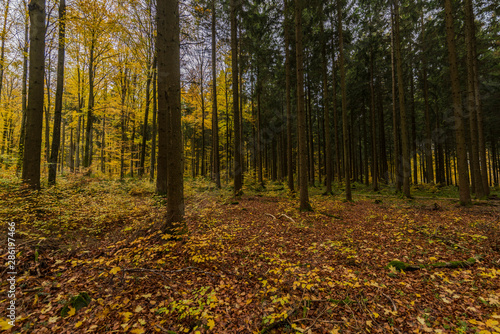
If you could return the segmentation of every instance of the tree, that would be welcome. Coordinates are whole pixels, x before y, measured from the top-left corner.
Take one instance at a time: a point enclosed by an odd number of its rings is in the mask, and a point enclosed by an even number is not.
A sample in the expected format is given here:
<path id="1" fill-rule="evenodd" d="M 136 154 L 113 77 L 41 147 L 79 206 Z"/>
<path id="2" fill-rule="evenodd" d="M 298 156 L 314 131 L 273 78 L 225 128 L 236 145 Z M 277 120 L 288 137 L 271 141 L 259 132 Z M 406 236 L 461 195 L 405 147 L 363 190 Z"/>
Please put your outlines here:
<path id="1" fill-rule="evenodd" d="M 239 108 L 238 72 L 238 46 L 237 33 L 236 0 L 230 0 L 230 15 L 231 37 L 231 50 L 232 72 L 233 107 L 234 123 L 234 195 L 238 196 L 242 194 L 243 179 L 242 174 L 243 170 L 243 166 L 241 166 L 242 145 L 241 140 L 241 130 L 240 128 L 241 124 Z"/>
<path id="2" fill-rule="evenodd" d="M 59 5 L 59 44 L 58 51 L 57 74 L 57 82 L 55 99 L 54 120 L 51 153 L 49 163 L 49 171 L 48 184 L 55 184 L 56 180 L 57 164 L 61 138 L 60 136 L 62 116 L 62 111 L 64 76 L 65 50 L 66 5 L 65 0 L 60 0 Z"/>
<path id="3" fill-rule="evenodd" d="M 343 141 L 344 163 L 345 191 L 347 201 L 352 201 L 352 197 L 350 180 L 351 176 L 350 155 L 349 127 L 347 113 L 347 103 L 346 80 L 344 57 L 344 51 L 342 13 L 341 0 L 336 0 L 337 2 L 338 23 L 339 45 L 339 57 L 341 77 L 342 112 L 343 132 Z"/>
<path id="4" fill-rule="evenodd" d="M 460 85 L 455 42 L 454 21 L 452 13 L 452 9 L 451 0 L 444 0 L 446 31 L 446 35 L 448 50 L 448 56 L 450 68 L 451 88 L 452 93 L 455 127 L 456 145 L 458 165 L 459 183 L 459 189 L 460 203 L 463 205 L 469 205 L 471 201 L 469 183 L 469 175 L 467 163 L 467 151 L 465 139 L 465 130 L 461 96 L 460 89 Z"/>
<path id="5" fill-rule="evenodd" d="M 285 77 L 286 75 L 285 82 L 286 107 L 287 139 L 287 162 L 288 172 L 287 170 L 288 178 L 288 187 L 290 192 L 294 192 L 294 175 L 293 156 L 292 127 L 291 93 L 291 61 L 290 48 L 289 15 L 289 0 L 284 0 L 284 21 L 285 47 Z"/>
<path id="6" fill-rule="evenodd" d="M 406 110 L 404 93 L 405 89 L 404 88 L 402 62 L 400 32 L 399 2 L 399 0 L 396 0 L 393 2 L 394 8 L 394 19 L 395 23 L 394 28 L 394 42 L 396 58 L 396 66 L 398 82 L 399 109 L 400 113 L 402 146 L 402 160 L 401 164 L 403 169 L 403 194 L 407 197 L 411 197 L 410 190 L 410 177 L 411 169 L 409 147 L 409 141 Z"/>
<path id="7" fill-rule="evenodd" d="M 297 78 L 297 115 L 299 158 L 299 175 L 300 197 L 300 210 L 305 211 L 309 211 L 312 209 L 309 202 L 308 185 L 308 171 L 307 150 L 306 127 L 306 120 L 305 103 L 304 99 L 305 95 L 304 84 L 304 67 L 302 37 L 303 37 L 302 28 L 302 0 L 295 0 L 295 22 L 296 44 L 296 56 Z"/>
<path id="8" fill-rule="evenodd" d="M 213 179 L 217 188 L 221 189 L 220 172 L 219 138 L 218 118 L 217 97 L 217 73 L 216 40 L 216 8 L 215 4 L 216 0 L 212 0 L 211 32 L 212 34 L 212 135 L 213 165 L 212 163 L 213 169 L 212 168 Z"/>
<path id="9" fill-rule="evenodd" d="M 30 48 L 29 57 L 30 61 L 29 70 L 29 82 L 27 107 L 26 116 L 26 131 L 24 143 L 23 165 L 22 180 L 30 189 L 40 189 L 40 173 L 41 151 L 42 131 L 43 117 L 44 95 L 45 41 L 45 0 L 32 0 L 28 6 L 30 18 Z"/>
<path id="10" fill-rule="evenodd" d="M 163 145 L 166 149 L 167 165 L 162 168 L 167 167 L 167 214 L 164 232 L 171 234 L 179 234 L 185 230 L 184 220 L 183 162 L 184 164 L 181 123 L 181 100 L 180 77 L 180 36 L 179 13 L 179 0 L 173 0 L 159 1 L 157 6 L 158 16 L 157 26 L 158 32 L 158 108 L 160 113 L 167 116 L 162 121 L 167 123 L 160 126 L 167 128 L 164 135 L 159 138 L 159 142 L 164 141 Z"/>
<path id="11" fill-rule="evenodd" d="M 323 13 L 323 5 L 321 2 L 320 7 L 323 21 L 321 25 L 322 48 L 321 53 L 322 53 L 323 79 L 323 106 L 324 112 L 325 134 L 325 152 L 326 190 L 327 195 L 332 193 L 332 168 L 333 164 L 332 159 L 332 147 L 331 142 L 329 102 L 328 81 L 328 68 L 326 52 L 326 36 L 324 26 L 326 22 L 326 17 Z"/>

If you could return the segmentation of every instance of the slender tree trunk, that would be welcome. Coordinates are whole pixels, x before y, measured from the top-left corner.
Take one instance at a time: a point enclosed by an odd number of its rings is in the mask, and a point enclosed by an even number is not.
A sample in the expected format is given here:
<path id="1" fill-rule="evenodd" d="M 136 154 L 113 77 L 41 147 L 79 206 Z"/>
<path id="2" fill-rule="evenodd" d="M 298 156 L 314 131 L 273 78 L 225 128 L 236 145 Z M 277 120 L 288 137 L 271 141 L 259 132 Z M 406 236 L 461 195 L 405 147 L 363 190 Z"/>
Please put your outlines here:
<path id="1" fill-rule="evenodd" d="M 289 13 L 289 0 L 284 0 L 285 6 L 284 13 L 285 21 L 284 19 L 285 39 L 285 55 L 286 87 L 285 87 L 287 115 L 287 149 L 288 185 L 289 191 L 293 193 L 295 191 L 294 182 L 293 150 L 292 133 L 292 122 L 291 99 L 291 67 L 290 42 L 289 19 L 288 21 Z"/>
<path id="2" fill-rule="evenodd" d="M 22 161 L 24 153 L 26 122 L 27 100 L 27 85 L 28 67 L 28 63 L 29 29 L 29 17 L 27 7 L 27 0 L 24 0 L 23 3 L 25 12 L 24 37 L 23 57 L 22 92 L 22 100 L 21 104 L 22 116 L 20 133 L 19 144 L 18 162 L 18 166 L 16 170 L 16 174 L 17 176 L 22 166 Z"/>
<path id="3" fill-rule="evenodd" d="M 95 60 L 94 56 L 96 39 L 94 31 L 91 35 L 91 41 L 89 61 L 89 92 L 87 110 L 87 121 L 86 126 L 85 141 L 84 160 L 83 165 L 87 168 L 91 166 L 92 162 L 92 141 L 93 119 L 94 97 L 94 80 Z"/>
<path id="4" fill-rule="evenodd" d="M 26 114 L 26 126 L 25 147 L 23 159 L 23 164 L 22 181 L 31 189 L 40 189 L 40 173 L 41 151 L 43 116 L 44 97 L 45 33 L 45 0 L 31 0 L 29 7 L 30 23 L 30 62 L 29 79 L 28 104 Z"/>
<path id="5" fill-rule="evenodd" d="M 155 54 L 153 64 L 153 81 L 152 79 L 153 87 L 153 92 L 152 96 L 153 102 L 152 128 L 152 137 L 151 150 L 150 171 L 150 180 L 153 181 L 155 176 L 156 162 L 156 149 L 157 127 L 157 58 Z"/>
<path id="6" fill-rule="evenodd" d="M 212 15 L 211 19 L 212 45 L 212 137 L 213 165 L 212 163 L 213 169 L 212 171 L 213 175 L 213 179 L 217 188 L 221 189 L 220 170 L 219 138 L 218 116 L 217 101 L 217 69 L 216 46 L 216 13 L 215 0 L 212 0 Z"/>
<path id="7" fill-rule="evenodd" d="M 200 86 L 201 108 L 201 115 L 202 113 L 201 127 L 201 176 L 205 177 L 206 173 L 205 150 L 205 110 L 204 87 L 204 49 L 200 58 Z"/>
<path id="8" fill-rule="evenodd" d="M 239 107 L 238 73 L 238 57 L 237 24 L 237 5 L 236 0 L 230 0 L 231 41 L 232 63 L 232 77 L 233 99 L 234 129 L 235 138 L 234 143 L 235 150 L 234 153 L 234 195 L 238 196 L 242 194 L 243 179 L 242 176 L 241 156 L 242 152 L 241 133 L 240 128 L 241 125 Z"/>
<path id="9" fill-rule="evenodd" d="M 261 144 L 262 142 L 262 138 L 260 130 L 261 106 L 261 98 L 262 84 L 260 81 L 260 74 L 257 70 L 257 111 L 255 123 L 256 123 L 256 156 L 257 162 L 258 178 L 258 182 L 261 187 L 265 187 L 263 179 L 262 153 L 262 148 Z"/>
<path id="10" fill-rule="evenodd" d="M 300 201 L 300 210 L 304 211 L 308 211 L 312 210 L 309 200 L 307 176 L 307 155 L 306 120 L 304 96 L 305 96 L 304 85 L 304 61 L 302 39 L 302 22 L 303 0 L 295 0 L 295 16 L 296 46 L 297 88 L 297 112 L 298 134 L 299 156 Z"/>
<path id="11" fill-rule="evenodd" d="M 451 79 L 455 125 L 457 155 L 458 161 L 459 185 L 460 203 L 463 205 L 468 205 L 471 203 L 469 183 L 465 137 L 464 122 L 460 89 L 460 84 L 456 57 L 455 36 L 451 0 L 445 0 L 445 18 L 447 37 L 448 52 L 450 68 L 450 75 Z"/>
<path id="12" fill-rule="evenodd" d="M 339 182 L 341 182 L 343 173 L 342 162 L 342 156 L 343 144 L 341 147 L 339 132 L 339 128 L 338 121 L 339 119 L 337 101 L 337 82 L 336 65 L 335 56 L 336 55 L 332 54 L 332 65 L 333 71 L 332 69 L 333 74 L 332 81 L 333 93 L 332 97 L 334 125 L 335 147 L 335 173 Z"/>
<path id="13" fill-rule="evenodd" d="M 49 172 L 48 181 L 49 185 L 54 185 L 56 181 L 57 163 L 61 137 L 60 136 L 62 116 L 62 106 L 64 79 L 65 48 L 65 37 L 66 15 L 66 4 L 65 0 L 60 0 L 59 5 L 59 40 L 57 70 L 57 77 L 55 101 L 53 135 L 50 159 L 49 162 Z"/>
<path id="14" fill-rule="evenodd" d="M 427 65 L 427 58 L 426 54 L 427 50 L 425 36 L 425 28 L 424 21 L 423 8 L 422 10 L 420 20 L 421 24 L 422 48 L 422 76 L 423 86 L 424 104 L 425 126 L 425 133 L 426 137 L 425 142 L 426 167 L 427 183 L 434 183 L 433 161 L 432 152 L 432 133 L 431 128 L 430 109 L 428 93 Z"/>
<path id="15" fill-rule="evenodd" d="M 370 42 L 370 120 L 371 126 L 372 156 L 372 187 L 373 191 L 379 191 L 378 180 L 378 172 L 377 149 L 377 143 L 376 120 L 375 101 L 374 78 L 374 55 L 373 46 Z"/>
<path id="16" fill-rule="evenodd" d="M 342 12 L 341 0 L 337 0 L 338 23 L 339 39 L 339 54 L 341 77 L 342 110 L 343 132 L 344 161 L 345 192 L 347 201 L 352 201 L 351 186 L 350 181 L 351 175 L 350 152 L 349 127 L 348 120 L 347 109 L 346 74 L 345 76 L 344 54 L 343 35 Z"/>
<path id="17" fill-rule="evenodd" d="M 69 164 L 70 172 L 73 173 L 74 173 L 74 136 L 73 138 L 74 131 L 73 126 L 71 126 L 70 131 L 70 147 L 69 160 Z"/>
<path id="18" fill-rule="evenodd" d="M 3 25 L 0 37 L 1 41 L 0 54 L 0 104 L 1 104 L 3 81 L 5 66 L 5 45 L 7 34 L 7 20 L 9 11 L 10 1 L 11 0 L 7 0 L 5 4 L 3 20 Z"/>
<path id="19" fill-rule="evenodd" d="M 179 0 L 173 0 L 159 1 L 157 6 L 158 16 L 157 24 L 158 30 L 158 103 L 159 113 L 166 115 L 166 124 L 160 125 L 167 128 L 159 140 L 159 144 L 166 148 L 167 166 L 163 165 L 163 168 L 167 167 L 167 216 L 163 231 L 169 234 L 176 234 L 183 233 L 185 229 L 184 216 L 183 155 L 181 120 L 180 59 L 180 36 L 179 13 Z"/>
<path id="20" fill-rule="evenodd" d="M 142 132 L 142 139 L 140 159 L 140 163 L 138 173 L 139 177 L 143 176 L 145 172 L 146 148 L 147 144 L 148 124 L 150 104 L 150 91 L 152 79 L 152 74 L 154 70 L 153 68 L 154 64 L 152 62 L 151 65 L 148 65 L 148 70 L 146 82 L 145 111 L 143 127 Z"/>
<path id="21" fill-rule="evenodd" d="M 403 170 L 403 194 L 407 197 L 411 197 L 410 190 L 411 166 L 411 162 L 408 129 L 404 91 L 401 48 L 400 33 L 399 0 L 395 0 L 394 3 L 395 35 L 394 33 L 395 43 L 396 62 L 397 64 L 396 69 L 397 69 L 399 104 L 401 127 L 402 149 L 402 162 L 401 162 Z"/>

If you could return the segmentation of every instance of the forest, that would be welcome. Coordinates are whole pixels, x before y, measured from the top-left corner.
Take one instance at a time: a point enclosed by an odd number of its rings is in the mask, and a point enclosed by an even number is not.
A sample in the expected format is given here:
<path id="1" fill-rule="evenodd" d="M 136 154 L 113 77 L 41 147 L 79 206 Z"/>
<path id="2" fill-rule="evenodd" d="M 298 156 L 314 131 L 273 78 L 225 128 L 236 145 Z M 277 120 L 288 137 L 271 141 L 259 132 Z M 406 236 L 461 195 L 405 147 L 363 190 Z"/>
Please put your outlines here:
<path id="1" fill-rule="evenodd" d="M 0 329 L 10 333 L 453 333 L 500 333 L 500 5 L 494 0 L 309 0 L 0 0 L 0 246 L 3 265 L 0 289 Z"/>

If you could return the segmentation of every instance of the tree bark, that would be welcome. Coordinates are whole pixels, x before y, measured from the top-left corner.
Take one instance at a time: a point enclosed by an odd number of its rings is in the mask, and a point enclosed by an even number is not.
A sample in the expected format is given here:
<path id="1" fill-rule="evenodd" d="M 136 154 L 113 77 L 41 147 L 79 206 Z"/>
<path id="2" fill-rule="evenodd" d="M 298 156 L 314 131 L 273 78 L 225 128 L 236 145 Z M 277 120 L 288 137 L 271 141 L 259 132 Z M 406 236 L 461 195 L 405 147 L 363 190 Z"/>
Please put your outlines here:
<path id="1" fill-rule="evenodd" d="M 432 152 L 432 135 L 431 128 L 430 109 L 428 93 L 427 65 L 427 59 L 426 52 L 427 50 L 425 36 L 425 28 L 424 21 L 423 8 L 422 10 L 420 20 L 421 24 L 422 50 L 422 76 L 423 86 L 424 104 L 425 126 L 425 135 L 426 137 L 424 145 L 425 146 L 426 166 L 426 178 L 428 183 L 434 183 L 433 159 Z"/>
<path id="2" fill-rule="evenodd" d="M 287 169 L 288 167 L 287 178 L 289 191 L 293 193 L 295 191 L 294 182 L 293 150 L 292 133 L 291 89 L 291 67 L 290 42 L 289 19 L 288 21 L 289 13 L 289 0 L 284 0 L 285 6 L 284 11 L 285 49 L 285 54 L 286 88 L 285 86 L 287 117 L 286 121 L 287 127 Z"/>
<path id="3" fill-rule="evenodd" d="M 180 39 L 179 6 L 179 0 L 166 0 L 158 2 L 157 8 L 158 12 L 158 78 L 158 107 L 162 114 L 166 115 L 166 124 L 161 124 L 166 127 L 166 136 L 162 136 L 160 140 L 165 141 L 167 162 L 167 187 L 167 216 L 163 231 L 169 234 L 179 234 L 185 231 L 184 216 L 184 204 L 183 165 L 184 161 L 183 152 L 181 118 L 180 60 Z"/>
<path id="4" fill-rule="evenodd" d="M 306 118 L 304 96 L 305 96 L 304 85 L 304 65 L 302 40 L 303 36 L 302 29 L 302 15 L 303 7 L 302 0 L 295 0 L 295 21 L 296 43 L 296 56 L 297 78 L 297 112 L 298 134 L 299 158 L 299 169 L 300 191 L 300 210 L 305 211 L 311 211 L 311 206 L 309 202 L 307 172 L 307 149 L 306 126 Z"/>
<path id="5" fill-rule="evenodd" d="M 153 81 L 152 79 L 153 87 L 153 92 L 152 96 L 153 102 L 152 128 L 151 158 L 150 163 L 150 180 L 153 181 L 155 176 L 156 164 L 156 160 L 157 126 L 157 58 L 155 54 L 153 65 Z"/>
<path id="6" fill-rule="evenodd" d="M 219 138 L 218 116 L 217 95 L 217 69 L 216 46 L 216 13 L 215 0 L 212 0 L 212 15 L 211 19 L 212 47 L 212 94 L 212 137 L 213 165 L 212 163 L 213 169 L 212 171 L 213 175 L 213 179 L 217 188 L 221 189 L 220 170 Z"/>
<path id="7" fill-rule="evenodd" d="M 237 28 L 237 5 L 236 0 L 230 0 L 230 19 L 231 33 L 232 79 L 233 101 L 234 129 L 234 191 L 234 196 L 240 196 L 242 193 L 243 180 L 242 175 L 241 156 L 242 152 L 241 133 L 240 127 L 241 125 L 239 107 L 238 73 L 238 51 Z"/>
<path id="8" fill-rule="evenodd" d="M 411 163 L 407 120 L 405 99 L 404 92 L 404 88 L 402 64 L 401 46 L 400 35 L 399 0 L 394 0 L 394 6 L 395 32 L 394 36 L 395 40 L 395 50 L 396 56 L 398 85 L 399 105 L 401 128 L 402 150 L 402 162 L 401 162 L 403 170 L 403 194 L 407 197 L 411 197 L 410 190 L 411 167 Z"/>
<path id="9" fill-rule="evenodd" d="M 456 55 L 455 36 L 451 0 L 444 0 L 445 17 L 448 52 L 452 90 L 453 104 L 455 123 L 456 145 L 457 151 L 459 182 L 459 187 L 460 203 L 463 205 L 468 205 L 471 203 L 467 159 L 464 124 L 464 120 L 462 106 L 458 69 Z"/>
<path id="10" fill-rule="evenodd" d="M 23 165 L 22 182 L 27 185 L 30 189 L 40 189 L 40 173 L 41 151 L 43 117 L 44 95 L 45 35 L 45 0 L 32 0 L 28 6 L 30 18 L 30 61 L 29 78 L 28 101 L 26 116 L 26 127 L 25 146 L 23 160 Z"/>
<path id="11" fill-rule="evenodd" d="M 337 0 L 338 23 L 339 39 L 339 55 L 341 78 L 342 111 L 343 131 L 344 166 L 345 189 L 346 201 L 352 201 L 351 184 L 351 175 L 350 152 L 349 127 L 347 111 L 347 104 L 346 79 L 344 59 L 343 30 L 341 0 Z"/>
<path id="12" fill-rule="evenodd" d="M 49 185 L 54 185 L 56 182 L 57 163 L 61 137 L 60 136 L 62 116 L 62 105 L 64 82 L 65 51 L 65 37 L 66 15 L 66 4 L 65 0 L 60 0 L 59 5 L 59 39 L 57 69 L 57 77 L 55 101 L 54 117 L 53 134 L 51 151 L 49 163 L 49 170 L 48 181 Z"/>

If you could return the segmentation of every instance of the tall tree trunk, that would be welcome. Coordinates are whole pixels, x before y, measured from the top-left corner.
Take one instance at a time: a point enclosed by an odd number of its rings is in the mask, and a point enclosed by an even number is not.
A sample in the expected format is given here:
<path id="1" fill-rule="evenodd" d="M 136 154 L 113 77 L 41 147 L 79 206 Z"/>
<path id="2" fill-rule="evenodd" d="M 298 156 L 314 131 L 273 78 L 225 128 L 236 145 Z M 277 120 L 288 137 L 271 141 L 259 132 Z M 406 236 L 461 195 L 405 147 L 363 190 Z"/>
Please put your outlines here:
<path id="1" fill-rule="evenodd" d="M 74 130 L 72 125 L 70 128 L 70 147 L 69 160 L 69 164 L 70 172 L 73 173 L 74 173 L 74 138 L 73 136 Z"/>
<path id="2" fill-rule="evenodd" d="M 26 127 L 25 146 L 23 160 L 22 182 L 27 185 L 30 189 L 40 189 L 40 172 L 41 150 L 44 99 L 45 33 L 45 0 L 31 0 L 29 7 L 30 23 L 30 58 L 28 104 L 26 114 Z"/>
<path id="3" fill-rule="evenodd" d="M 22 166 L 22 160 L 24 153 L 26 122 L 27 100 L 27 87 L 28 65 L 28 58 L 29 36 L 29 17 L 27 7 L 27 0 L 24 0 L 23 2 L 25 14 L 24 35 L 23 57 L 22 92 L 22 101 L 21 103 L 22 117 L 20 133 L 19 142 L 18 165 L 16 171 L 17 176 Z"/>
<path id="4" fill-rule="evenodd" d="M 427 58 L 426 54 L 427 50 L 425 36 L 425 30 L 423 8 L 422 8 L 420 20 L 421 24 L 422 48 L 422 76 L 423 86 L 424 104 L 425 126 L 425 137 L 426 135 L 425 144 L 426 167 L 427 183 L 434 183 L 433 161 L 432 152 L 432 133 L 431 128 L 430 109 L 428 93 L 427 65 Z"/>
<path id="5" fill-rule="evenodd" d="M 467 109 L 469 118 L 470 136 L 471 155 L 470 158 L 472 178 L 473 183 L 472 188 L 478 198 L 484 197 L 485 193 L 483 188 L 483 184 L 479 159 L 479 153 L 478 134 L 475 92 L 474 86 L 475 82 L 474 77 L 473 53 L 472 38 L 473 30 L 471 26 L 473 24 L 470 20 L 469 6 L 466 3 L 465 7 L 466 15 L 465 24 L 465 37 L 467 52 L 466 61 L 467 59 Z"/>
<path id="6" fill-rule="evenodd" d="M 4 14 L 3 19 L 3 24 L 1 33 L 0 37 L 1 41 L 0 54 L 0 104 L 1 102 L 2 95 L 3 81 L 5 66 L 5 45 L 7 34 L 7 20 L 9 11 L 10 1 L 11 0 L 7 0 L 5 4 Z"/>
<path id="7" fill-rule="evenodd" d="M 471 202 L 468 171 L 467 160 L 467 155 L 465 139 L 464 120 L 460 90 L 460 85 L 456 55 L 455 36 L 451 0 L 444 0 L 446 30 L 451 82 L 452 87 L 453 104 L 455 123 L 456 143 L 458 163 L 460 204 L 465 205 L 469 205 Z"/>
<path id="8" fill-rule="evenodd" d="M 156 159 L 157 125 L 157 58 L 155 53 L 153 64 L 153 81 L 152 79 L 153 87 L 153 92 L 152 96 L 153 102 L 152 128 L 151 158 L 150 163 L 150 180 L 153 181 L 155 176 L 156 163 Z"/>
<path id="9" fill-rule="evenodd" d="M 257 74 L 257 112 L 255 121 L 256 125 L 256 156 L 257 166 L 258 178 L 258 182 L 261 187 L 264 187 L 263 175 L 262 156 L 262 147 L 261 145 L 262 141 L 262 137 L 260 129 L 261 107 L 261 98 L 262 84 L 260 81 L 260 74 L 258 69 Z"/>
<path id="10" fill-rule="evenodd" d="M 215 0 L 212 0 L 212 15 L 211 19 L 212 47 L 212 118 L 212 157 L 213 161 L 212 166 L 213 179 L 217 188 L 221 189 L 220 170 L 219 138 L 218 116 L 217 101 L 217 69 L 216 46 L 216 13 Z"/>
<path id="11" fill-rule="evenodd" d="M 475 87 L 480 83 L 477 79 L 477 64 L 475 38 L 475 26 L 473 9 L 471 0 L 466 0 L 464 5 L 465 7 L 465 37 L 467 52 L 467 94 L 470 132 L 472 155 L 472 167 L 473 179 L 476 196 L 480 198 L 487 196 L 489 192 L 489 188 L 487 176 L 485 147 L 484 144 L 484 135 L 482 129 L 482 118 L 480 123 L 478 116 L 482 113 L 478 110 L 480 106 L 480 98 L 475 95 L 479 94 L 479 87 Z M 481 130 L 478 129 L 481 122 Z"/>
<path id="12" fill-rule="evenodd" d="M 91 41 L 89 61 L 89 92 L 87 110 L 87 121 L 86 126 L 85 141 L 84 160 L 83 165 L 87 168 L 91 166 L 92 162 L 92 136 L 93 124 L 94 92 L 94 81 L 95 59 L 94 55 L 95 51 L 95 45 L 96 41 L 95 32 L 92 32 L 91 37 Z"/>
<path id="13" fill-rule="evenodd" d="M 344 163 L 345 192 L 347 201 L 352 201 L 352 197 L 350 180 L 351 176 L 350 151 L 349 128 L 347 109 L 346 74 L 345 75 L 344 54 L 343 35 L 342 12 L 341 0 L 337 0 L 338 23 L 339 39 L 339 54 L 341 77 L 342 110 L 343 132 Z"/>
<path id="14" fill-rule="evenodd" d="M 139 177 L 142 177 L 145 172 L 146 148 L 147 145 L 148 123 L 150 104 L 150 91 L 152 79 L 154 69 L 153 67 L 154 65 L 153 62 L 148 66 L 148 70 L 146 82 L 145 111 L 143 127 L 142 132 L 142 138 L 140 158 L 140 163 L 138 173 Z"/>
<path id="15" fill-rule="evenodd" d="M 298 134 L 299 158 L 299 169 L 300 191 L 300 210 L 308 211 L 312 210 L 309 200 L 307 176 L 307 153 L 306 122 L 305 103 L 304 98 L 305 94 L 304 87 L 304 61 L 302 40 L 303 36 L 302 29 L 302 12 L 303 0 L 295 0 L 295 21 L 296 43 L 296 56 L 297 78 L 297 112 Z"/>
<path id="16" fill-rule="evenodd" d="M 370 120 L 371 126 L 372 156 L 372 187 L 373 191 L 379 191 L 378 180 L 378 172 L 377 149 L 377 141 L 376 120 L 375 101 L 374 78 L 374 55 L 373 46 L 370 42 L 370 102 Z"/>
<path id="17" fill-rule="evenodd" d="M 125 105 L 128 92 L 128 69 L 125 64 L 123 69 L 120 69 L 120 81 L 121 89 L 120 93 L 121 101 L 120 108 L 121 112 L 120 123 L 121 132 L 120 151 L 120 180 L 123 180 L 125 172 L 125 147 L 127 139 L 126 130 L 127 130 L 126 113 L 126 107 Z"/>
<path id="18" fill-rule="evenodd" d="M 241 156 L 242 152 L 241 133 L 240 127 L 241 125 L 239 107 L 238 75 L 238 52 L 237 29 L 237 4 L 236 0 L 230 0 L 230 7 L 231 42 L 232 62 L 232 79 L 233 101 L 234 127 L 234 149 L 235 147 L 234 156 L 234 195 L 238 196 L 242 194 L 243 179 L 242 176 Z"/>
<path id="19" fill-rule="evenodd" d="M 206 176 L 205 147 L 205 110 L 204 87 L 204 49 L 200 58 L 200 86 L 201 108 L 202 117 L 201 124 L 201 139 L 202 143 L 201 152 L 201 176 Z"/>
<path id="20" fill-rule="evenodd" d="M 402 149 L 402 162 L 401 162 L 403 170 L 403 194 L 407 197 L 411 197 L 410 190 L 411 167 L 411 163 L 409 141 L 408 129 L 405 100 L 402 64 L 400 32 L 399 0 L 395 0 L 394 3 L 395 35 L 395 48 L 397 68 L 398 86 L 399 103 L 401 127 Z"/>
<path id="21" fill-rule="evenodd" d="M 413 183 L 418 185 L 418 174 L 417 151 L 417 146 L 416 123 L 416 112 L 415 103 L 414 86 L 414 82 L 413 69 L 410 69 L 410 97 L 411 105 L 410 103 L 411 109 L 411 125 L 412 129 L 411 134 L 412 134 L 411 143 L 411 157 L 413 165 L 413 173 L 412 171 L 413 179 Z"/>
<path id="22" fill-rule="evenodd" d="M 180 77 L 180 36 L 179 13 L 179 0 L 167 0 L 158 2 L 157 8 L 158 12 L 158 74 L 158 104 L 159 112 L 166 116 L 166 124 L 160 124 L 167 129 L 165 134 L 159 139 L 166 148 L 166 154 L 168 166 L 162 166 L 163 168 L 167 167 L 167 216 L 163 231 L 169 234 L 176 234 L 183 233 L 185 229 L 184 218 L 184 203 L 183 166 L 184 162 L 183 151 L 181 121 L 181 100 Z"/>
<path id="23" fill-rule="evenodd" d="M 287 155 L 288 179 L 287 177 L 289 191 L 293 193 L 295 191 L 294 182 L 293 150 L 292 133 L 291 89 L 291 65 L 290 44 L 289 17 L 289 0 L 284 0 L 285 6 L 284 12 L 285 44 L 285 54 L 286 88 L 285 86 L 287 117 L 286 121 L 287 127 Z"/>
<path id="24" fill-rule="evenodd" d="M 63 97 L 64 75 L 65 51 L 65 37 L 66 15 L 66 4 L 65 0 L 60 0 L 59 5 L 59 40 L 57 68 L 57 77 L 55 101 L 54 117 L 53 134 L 51 152 L 49 163 L 49 169 L 48 182 L 50 186 L 56 183 L 57 162 L 60 145 L 60 136 L 62 116 L 62 101 Z"/>

